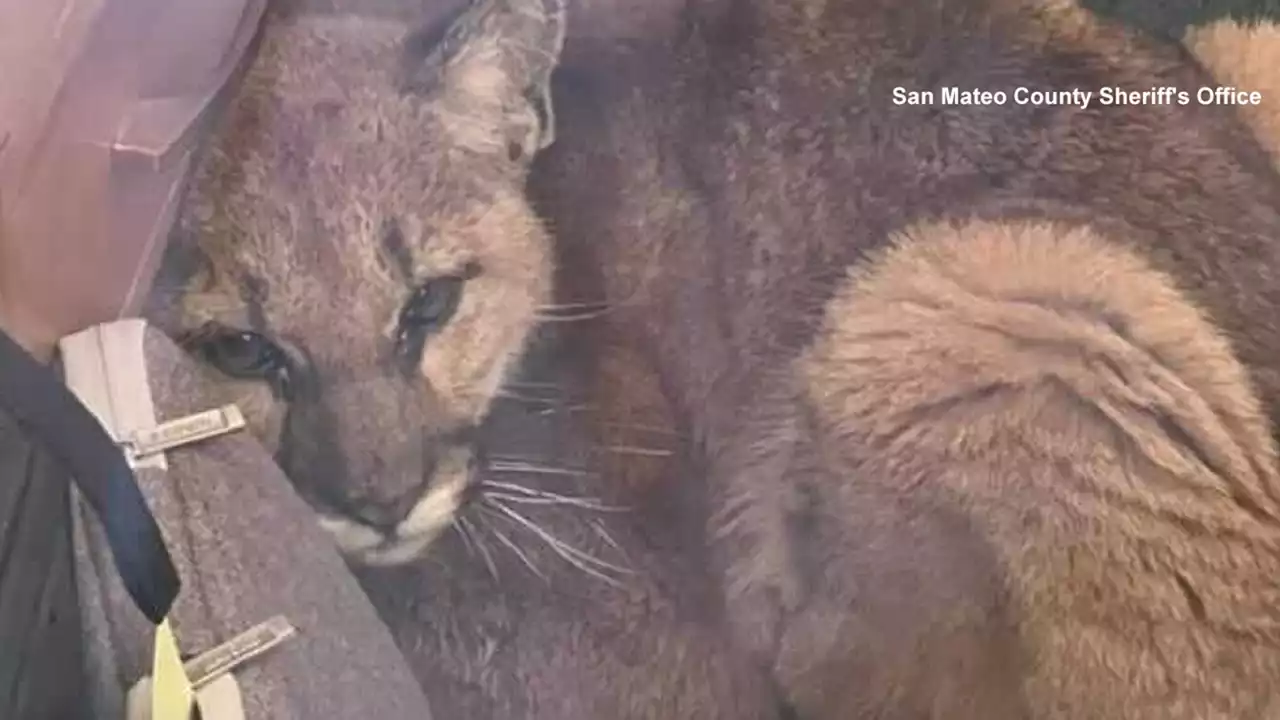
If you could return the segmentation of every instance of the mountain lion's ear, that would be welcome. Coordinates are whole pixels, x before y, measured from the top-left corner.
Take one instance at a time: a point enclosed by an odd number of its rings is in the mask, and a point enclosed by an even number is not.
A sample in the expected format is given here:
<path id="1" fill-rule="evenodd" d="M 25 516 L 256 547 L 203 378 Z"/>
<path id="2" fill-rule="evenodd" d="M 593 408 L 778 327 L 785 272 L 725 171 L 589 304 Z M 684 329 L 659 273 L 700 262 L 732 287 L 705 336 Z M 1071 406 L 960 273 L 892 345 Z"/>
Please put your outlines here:
<path id="1" fill-rule="evenodd" d="M 506 153 L 512 160 L 524 163 L 554 140 L 555 125 L 550 93 L 550 78 L 559 60 L 564 41 L 567 0 L 474 0 L 456 15 L 411 33 L 405 41 L 400 72 L 401 88 L 407 93 L 434 97 L 447 129 L 456 134 L 463 144 L 475 150 Z"/>

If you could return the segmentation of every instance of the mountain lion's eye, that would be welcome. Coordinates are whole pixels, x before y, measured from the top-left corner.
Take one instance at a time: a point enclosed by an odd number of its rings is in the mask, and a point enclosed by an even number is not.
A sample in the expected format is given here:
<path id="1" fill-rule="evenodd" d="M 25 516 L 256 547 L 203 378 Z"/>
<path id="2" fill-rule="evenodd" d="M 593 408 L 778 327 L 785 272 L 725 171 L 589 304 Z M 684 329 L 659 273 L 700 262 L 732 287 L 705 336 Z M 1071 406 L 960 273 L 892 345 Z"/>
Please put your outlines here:
<path id="1" fill-rule="evenodd" d="M 202 328 L 184 341 L 186 345 L 221 373 L 236 379 L 249 380 L 261 380 L 269 382 L 276 391 L 282 393 L 287 391 L 289 364 L 288 357 L 279 346 L 260 333 L 224 327 L 212 324 Z"/>
<path id="2" fill-rule="evenodd" d="M 395 341 L 397 356 L 409 373 L 417 364 L 427 337 L 441 330 L 452 318 L 458 308 L 465 283 L 478 274 L 478 267 L 469 264 L 460 274 L 435 277 L 423 283 L 413 294 L 399 313 Z"/>
<path id="3" fill-rule="evenodd" d="M 449 321 L 459 305 L 462 289 L 465 279 L 460 276 L 445 276 L 429 280 L 418 289 L 402 309 L 398 323 L 402 329 L 414 327 L 422 328 L 428 334 L 439 330 Z"/>

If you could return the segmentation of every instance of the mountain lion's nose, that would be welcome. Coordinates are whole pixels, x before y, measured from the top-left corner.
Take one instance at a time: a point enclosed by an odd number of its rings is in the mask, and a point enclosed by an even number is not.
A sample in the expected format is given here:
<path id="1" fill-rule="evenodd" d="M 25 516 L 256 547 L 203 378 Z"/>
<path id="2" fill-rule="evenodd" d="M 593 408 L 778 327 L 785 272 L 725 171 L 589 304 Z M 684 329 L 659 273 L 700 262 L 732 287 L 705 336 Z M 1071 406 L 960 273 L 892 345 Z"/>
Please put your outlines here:
<path id="1" fill-rule="evenodd" d="M 383 497 L 367 499 L 356 504 L 351 511 L 353 517 L 363 523 L 388 535 L 394 534 L 396 527 L 406 519 L 417 504 L 426 488 L 425 485 L 394 497 Z"/>

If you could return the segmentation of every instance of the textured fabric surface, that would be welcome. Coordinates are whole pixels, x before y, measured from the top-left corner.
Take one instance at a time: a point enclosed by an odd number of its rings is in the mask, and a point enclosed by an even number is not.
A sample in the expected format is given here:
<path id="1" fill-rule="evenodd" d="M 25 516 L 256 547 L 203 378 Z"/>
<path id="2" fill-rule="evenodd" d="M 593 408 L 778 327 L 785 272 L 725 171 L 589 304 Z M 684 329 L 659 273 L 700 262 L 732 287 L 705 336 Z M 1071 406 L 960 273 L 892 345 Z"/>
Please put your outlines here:
<path id="1" fill-rule="evenodd" d="M 292 719 L 363 718 L 423 720 L 431 717 L 426 701 L 388 633 L 307 507 L 266 453 L 253 439 L 241 432 L 169 453 L 169 471 L 141 470 L 138 480 L 159 521 L 184 584 L 172 621 L 184 654 L 197 654 L 274 615 L 283 613 L 298 629 L 299 635 L 237 673 L 244 694 L 246 718 Z M 109 720 L 122 715 L 124 691 L 149 670 L 151 630 L 116 580 L 96 519 L 79 503 L 75 509 L 76 554 L 83 623 L 88 634 L 87 671 L 98 718 Z M 214 395 L 202 381 L 203 372 L 156 330 L 149 330 L 146 345 L 151 386 L 160 422 L 215 407 L 232 399 Z"/>

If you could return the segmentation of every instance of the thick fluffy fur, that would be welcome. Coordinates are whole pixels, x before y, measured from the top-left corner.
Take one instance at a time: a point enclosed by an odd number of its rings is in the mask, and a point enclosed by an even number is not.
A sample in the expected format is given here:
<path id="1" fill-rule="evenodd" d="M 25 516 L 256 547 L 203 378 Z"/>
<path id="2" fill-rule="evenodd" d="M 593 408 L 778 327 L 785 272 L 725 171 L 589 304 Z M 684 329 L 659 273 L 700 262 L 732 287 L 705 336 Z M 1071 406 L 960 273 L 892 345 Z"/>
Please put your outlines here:
<path id="1" fill-rule="evenodd" d="M 1192 28 L 1187 32 L 1184 43 L 1222 84 L 1262 93 L 1261 105 L 1243 107 L 1241 112 L 1254 128 L 1260 140 L 1270 151 L 1278 166 L 1280 166 L 1280 24 L 1272 22 L 1247 24 L 1228 19 L 1200 28 Z"/>
<path id="2" fill-rule="evenodd" d="M 558 140 L 535 168 L 532 187 L 556 230 L 561 260 L 579 279 L 591 276 L 613 307 L 610 322 L 652 363 L 707 476 L 714 513 L 707 533 L 738 643 L 773 676 L 801 718 L 1263 718 L 1277 706 L 1280 629 L 1276 624 L 1280 520 L 1271 427 L 1280 410 L 1280 284 L 1280 181 L 1237 108 L 1174 104 L 1076 107 L 894 105 L 892 90 L 1175 87 L 1192 91 L 1215 82 L 1179 47 L 1137 38 L 1060 0 L 952 0 L 907 6 L 887 0 L 708 0 L 626 37 L 571 31 L 557 80 Z M 593 28 L 590 3 L 576 27 Z"/>
<path id="3" fill-rule="evenodd" d="M 887 684 L 905 684 L 925 666 L 947 682 L 936 690 L 952 706 L 950 717 L 1078 717 L 1201 718 L 1268 717 L 1280 703 L 1280 508 L 1275 449 L 1247 377 L 1227 343 L 1168 279 L 1113 241 L 1087 230 L 1043 223 L 978 223 L 908 229 L 893 249 L 842 284 L 827 308 L 823 332 L 798 363 L 797 406 L 805 408 L 827 488 L 811 522 L 829 549 L 816 558 L 836 595 L 859 609 L 854 620 L 826 626 L 844 659 Z M 917 527 L 949 513 L 962 520 L 948 541 L 970 546 L 966 557 L 920 541 Z M 804 622 L 784 633 L 783 669 L 810 661 L 787 646 L 811 650 L 821 628 Z M 912 570 L 876 567 L 875 541 L 915 547 Z M 833 691 L 801 673 L 794 676 L 802 707 L 818 707 Z M 871 710 L 885 698 L 850 692 L 846 706 Z M 964 582 L 954 582 L 950 561 L 969 565 Z"/>

